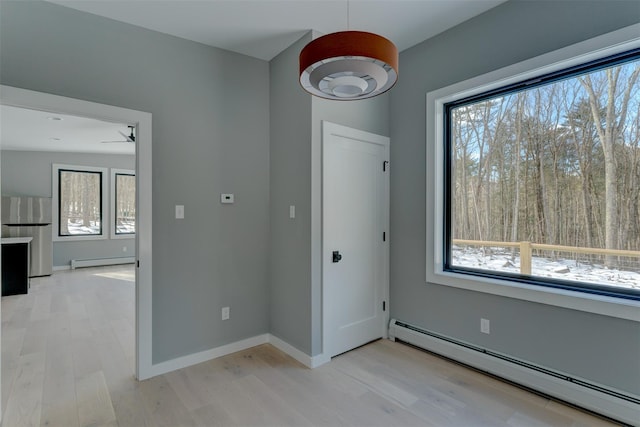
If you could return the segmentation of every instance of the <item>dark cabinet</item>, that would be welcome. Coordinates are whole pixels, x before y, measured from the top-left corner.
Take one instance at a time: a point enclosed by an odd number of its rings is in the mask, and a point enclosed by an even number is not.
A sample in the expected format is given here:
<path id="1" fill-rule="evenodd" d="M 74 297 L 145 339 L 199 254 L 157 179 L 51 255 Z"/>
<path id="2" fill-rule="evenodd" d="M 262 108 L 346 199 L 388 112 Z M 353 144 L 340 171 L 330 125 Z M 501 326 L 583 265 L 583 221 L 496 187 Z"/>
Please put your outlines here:
<path id="1" fill-rule="evenodd" d="M 4 296 L 28 293 L 29 283 L 29 242 L 7 243 L 3 243 L 6 239 L 2 239 L 2 296 Z"/>

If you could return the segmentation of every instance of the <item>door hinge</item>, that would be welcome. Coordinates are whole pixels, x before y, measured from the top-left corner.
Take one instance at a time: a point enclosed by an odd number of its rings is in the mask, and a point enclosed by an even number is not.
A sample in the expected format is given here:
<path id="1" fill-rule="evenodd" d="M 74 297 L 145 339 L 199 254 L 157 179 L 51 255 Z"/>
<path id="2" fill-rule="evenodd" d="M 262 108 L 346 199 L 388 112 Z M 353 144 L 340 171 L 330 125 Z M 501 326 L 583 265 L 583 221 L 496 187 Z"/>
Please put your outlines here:
<path id="1" fill-rule="evenodd" d="M 137 269 L 138 268 L 140 267 L 140 263 L 138 259 L 136 262 Z"/>
<path id="2" fill-rule="evenodd" d="M 383 301 L 383 311 L 386 311 L 386 301 Z"/>
<path id="3" fill-rule="evenodd" d="M 383 171 L 384 173 L 387 169 L 388 164 L 389 166 L 389 161 L 383 161 Z"/>
<path id="4" fill-rule="evenodd" d="M 383 241 L 386 241 L 386 232 L 383 232 Z"/>

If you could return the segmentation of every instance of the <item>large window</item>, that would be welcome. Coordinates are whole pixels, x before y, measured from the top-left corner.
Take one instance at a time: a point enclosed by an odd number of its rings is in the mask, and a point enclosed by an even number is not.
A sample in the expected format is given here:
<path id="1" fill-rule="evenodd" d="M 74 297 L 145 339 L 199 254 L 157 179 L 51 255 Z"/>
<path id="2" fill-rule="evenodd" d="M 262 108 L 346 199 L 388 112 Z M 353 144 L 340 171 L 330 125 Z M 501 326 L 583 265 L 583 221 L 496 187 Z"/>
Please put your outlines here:
<path id="1" fill-rule="evenodd" d="M 640 39 L 637 25 L 610 33 L 432 91 L 427 94 L 426 185 L 427 256 L 425 265 L 427 282 L 627 319 L 640 320 L 640 144 Z"/>
<path id="2" fill-rule="evenodd" d="M 135 238 L 135 218 L 136 214 L 135 201 L 135 171 L 120 169 L 78 165 L 52 164 L 53 241 L 96 240 L 113 238 L 128 239 Z"/>
<path id="3" fill-rule="evenodd" d="M 102 184 L 103 176 L 101 171 L 87 170 L 79 170 L 58 168 L 58 236 L 98 236 L 103 234 L 102 201 Z"/>
<path id="4" fill-rule="evenodd" d="M 135 172 L 130 170 L 111 169 L 112 179 L 112 204 L 114 212 L 113 223 L 113 233 L 112 237 L 132 237 L 136 231 L 136 181 Z"/>
<path id="5" fill-rule="evenodd" d="M 444 270 L 489 277 L 504 278 L 532 284 L 640 299 L 640 50 L 633 50 L 468 96 L 444 104 L 445 177 Z"/>

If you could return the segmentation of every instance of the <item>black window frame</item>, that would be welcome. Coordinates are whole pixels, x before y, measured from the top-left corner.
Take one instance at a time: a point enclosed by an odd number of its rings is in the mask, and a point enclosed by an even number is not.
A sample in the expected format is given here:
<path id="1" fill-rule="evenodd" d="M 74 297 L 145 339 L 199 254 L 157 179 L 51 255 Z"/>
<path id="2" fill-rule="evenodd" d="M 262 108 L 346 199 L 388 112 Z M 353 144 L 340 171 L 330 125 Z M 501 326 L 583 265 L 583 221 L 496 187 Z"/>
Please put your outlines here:
<path id="1" fill-rule="evenodd" d="M 136 234 L 136 231 L 132 232 L 119 232 L 117 227 L 118 215 L 118 176 L 125 176 L 136 177 L 135 173 L 114 172 L 114 177 L 113 182 L 114 190 L 113 213 L 114 217 L 113 221 L 114 233 L 115 236 L 132 236 Z M 137 224 L 135 224 L 136 228 L 137 230 Z"/>
<path id="2" fill-rule="evenodd" d="M 443 207 L 443 247 L 441 248 L 443 257 L 443 271 L 475 277 L 510 281 L 527 285 L 573 291 L 604 296 L 640 301 L 640 290 L 588 283 L 502 272 L 476 269 L 453 265 L 452 206 L 452 177 L 454 154 L 454 146 L 451 134 L 451 113 L 454 108 L 472 104 L 503 95 L 511 94 L 591 72 L 601 69 L 640 59 L 640 48 L 635 48 L 623 52 L 562 69 L 557 71 L 530 78 L 452 101 L 443 104 L 442 126 L 444 150 L 443 179 L 444 202 Z"/>
<path id="3" fill-rule="evenodd" d="M 61 168 L 57 168 L 58 176 L 58 207 L 57 205 L 58 213 L 58 237 L 62 238 L 73 237 L 85 237 L 104 236 L 104 228 L 103 191 L 103 181 L 104 177 L 102 171 L 95 171 L 79 169 Z M 62 224 L 62 172 L 97 174 L 99 177 L 99 201 L 100 223 L 100 233 L 80 234 L 61 234 Z"/>

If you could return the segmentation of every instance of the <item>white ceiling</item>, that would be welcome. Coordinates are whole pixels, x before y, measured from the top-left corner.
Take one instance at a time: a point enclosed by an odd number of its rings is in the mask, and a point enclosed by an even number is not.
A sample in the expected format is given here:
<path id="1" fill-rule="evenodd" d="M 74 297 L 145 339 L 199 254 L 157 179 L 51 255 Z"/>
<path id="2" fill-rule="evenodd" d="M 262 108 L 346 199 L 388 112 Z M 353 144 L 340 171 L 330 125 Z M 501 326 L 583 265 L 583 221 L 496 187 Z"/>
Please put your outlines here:
<path id="1" fill-rule="evenodd" d="M 247 55 L 264 60 L 270 60 L 310 30 L 325 34 L 349 29 L 374 32 L 390 39 L 402 51 L 502 3 L 507 0 L 189 0 L 47 0 L 54 3 L 175 36 Z M 0 148 L 8 150 L 39 150 L 73 152 L 135 154 L 135 144 L 127 143 L 103 144 L 103 140 L 125 140 L 118 131 L 129 134 L 127 126 L 71 116 L 54 115 L 63 119 L 59 121 L 50 120 L 53 114 L 5 106 L 0 106 Z"/>
<path id="2" fill-rule="evenodd" d="M 401 51 L 494 7 L 507 0 L 238 0 L 47 0 L 54 3 L 94 14 L 265 60 L 270 60 L 311 29 L 324 34 L 350 29 L 373 32 L 389 38 Z"/>
<path id="3" fill-rule="evenodd" d="M 0 149 L 5 150 L 34 151 L 49 151 L 95 153 L 120 154 L 135 154 L 135 144 L 130 142 L 103 143 L 102 141 L 126 141 L 120 132 L 130 135 L 130 131 L 126 124 L 119 124 L 79 117 L 26 109 L 4 105 L 0 105 Z"/>

